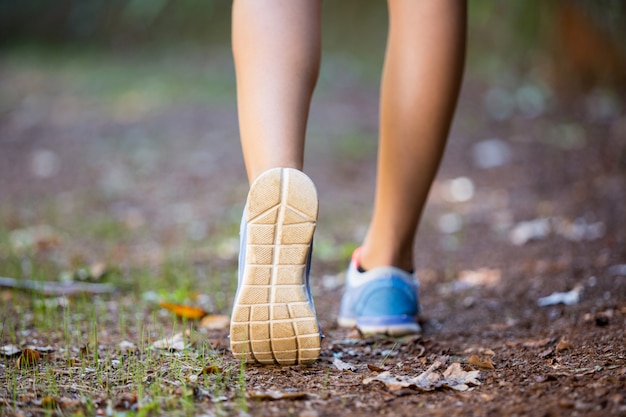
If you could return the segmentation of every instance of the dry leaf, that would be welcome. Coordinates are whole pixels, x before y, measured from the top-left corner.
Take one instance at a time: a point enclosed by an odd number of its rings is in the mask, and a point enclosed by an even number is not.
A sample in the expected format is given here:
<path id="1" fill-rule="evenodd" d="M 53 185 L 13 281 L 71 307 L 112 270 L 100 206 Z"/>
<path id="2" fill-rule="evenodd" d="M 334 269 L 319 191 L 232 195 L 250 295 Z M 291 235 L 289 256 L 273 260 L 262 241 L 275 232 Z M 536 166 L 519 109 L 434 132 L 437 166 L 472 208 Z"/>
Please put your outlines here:
<path id="1" fill-rule="evenodd" d="M 459 272 L 458 283 L 465 288 L 479 286 L 484 286 L 491 287 L 497 285 L 501 280 L 501 270 L 499 269 L 481 268 L 477 270 L 466 270 Z"/>
<path id="2" fill-rule="evenodd" d="M 391 374 L 388 370 L 373 377 L 366 378 L 363 380 L 363 384 L 368 384 L 374 381 L 379 381 L 383 383 L 390 391 L 395 391 L 414 385 L 411 378 L 404 377 L 400 377 L 400 380 L 393 376 Z"/>
<path id="3" fill-rule="evenodd" d="M 480 371 L 473 371 L 467 372 L 462 369 L 460 363 L 453 363 L 444 371 L 443 375 L 444 379 L 443 384 L 455 390 L 464 391 L 470 388 L 467 384 L 480 385 L 480 383 L 477 379 Z"/>
<path id="4" fill-rule="evenodd" d="M 383 372 L 386 370 L 382 368 L 374 365 L 368 364 L 367 366 L 370 371 L 377 372 Z"/>
<path id="5" fill-rule="evenodd" d="M 554 352 L 555 351 L 551 348 L 547 348 L 539 354 L 539 357 L 544 358 L 549 356 L 553 354 Z"/>
<path id="6" fill-rule="evenodd" d="M 287 399 L 287 400 L 306 399 L 308 394 L 300 391 L 292 392 L 282 392 L 276 391 L 270 390 L 272 391 L 252 391 L 248 392 L 248 398 L 260 401 L 268 401 Z"/>
<path id="7" fill-rule="evenodd" d="M 563 339 L 560 339 L 555 349 L 556 352 L 558 352 L 570 349 L 572 346 L 571 342 L 566 338 L 561 338 Z"/>
<path id="8" fill-rule="evenodd" d="M 206 311 L 198 307 L 182 305 L 162 301 L 158 304 L 162 307 L 174 313 L 179 317 L 188 319 L 195 320 L 199 319 L 207 315 Z"/>
<path id="9" fill-rule="evenodd" d="M 396 391 L 405 388 L 414 388 L 423 391 L 431 391 L 439 388 L 446 387 L 460 391 L 464 391 L 469 389 L 469 385 L 480 385 L 478 379 L 479 371 L 473 371 L 467 372 L 462 369 L 459 363 L 453 363 L 441 374 L 436 371 L 441 365 L 441 361 L 436 361 L 425 371 L 416 377 L 409 377 L 404 375 L 394 376 L 389 372 L 384 372 L 376 376 L 364 379 L 362 384 L 368 384 L 374 381 L 379 381 L 386 385 L 390 391 Z"/>
<path id="10" fill-rule="evenodd" d="M 185 345 L 184 338 L 182 333 L 178 333 L 173 336 L 169 338 L 162 339 L 154 342 L 151 347 L 154 349 L 164 349 L 174 351 L 181 351 L 185 349 Z"/>
<path id="11" fill-rule="evenodd" d="M 522 345 L 523 347 L 530 348 L 543 347 L 551 343 L 553 339 L 551 338 L 543 338 L 545 339 L 533 340 L 529 340 L 525 341 Z"/>
<path id="12" fill-rule="evenodd" d="M 209 314 L 211 315 L 205 315 L 202 319 L 200 323 L 200 327 L 207 329 L 214 330 L 227 329 L 230 325 L 230 317 L 225 315 Z"/>
<path id="13" fill-rule="evenodd" d="M 49 410 L 54 409 L 57 407 L 57 402 L 55 398 L 50 396 L 46 396 L 41 399 L 41 404 L 42 408 Z"/>
<path id="14" fill-rule="evenodd" d="M 18 368 L 22 368 L 31 366 L 35 365 L 39 362 L 40 358 L 40 353 L 35 350 L 26 348 L 22 352 L 20 356 L 17 361 L 16 365 Z"/>
<path id="15" fill-rule="evenodd" d="M 209 365 L 205 367 L 196 375 L 200 376 L 204 374 L 219 374 L 223 372 L 223 370 L 217 366 L 213 365 Z"/>
<path id="16" fill-rule="evenodd" d="M 60 397 L 57 402 L 60 407 L 63 411 L 68 411 L 78 407 L 82 404 L 81 400 L 65 397 Z"/>
<path id="17" fill-rule="evenodd" d="M 495 368 L 493 364 L 489 358 L 484 358 L 486 359 L 482 360 L 476 355 L 472 355 L 468 360 L 468 364 L 483 369 L 490 370 L 494 370 Z"/>
<path id="18" fill-rule="evenodd" d="M 361 340 L 364 338 L 362 333 L 361 330 L 354 326 L 346 336 L 346 339 L 354 339 Z"/>
<path id="19" fill-rule="evenodd" d="M 333 364 L 338 370 L 343 371 L 353 371 L 353 372 L 357 370 L 356 366 L 343 361 L 338 357 L 336 355 L 333 360 Z"/>
<path id="20" fill-rule="evenodd" d="M 126 392 L 120 394 L 115 400 L 114 408 L 117 410 L 127 410 L 131 409 L 131 407 L 137 403 L 137 395 L 134 393 Z"/>

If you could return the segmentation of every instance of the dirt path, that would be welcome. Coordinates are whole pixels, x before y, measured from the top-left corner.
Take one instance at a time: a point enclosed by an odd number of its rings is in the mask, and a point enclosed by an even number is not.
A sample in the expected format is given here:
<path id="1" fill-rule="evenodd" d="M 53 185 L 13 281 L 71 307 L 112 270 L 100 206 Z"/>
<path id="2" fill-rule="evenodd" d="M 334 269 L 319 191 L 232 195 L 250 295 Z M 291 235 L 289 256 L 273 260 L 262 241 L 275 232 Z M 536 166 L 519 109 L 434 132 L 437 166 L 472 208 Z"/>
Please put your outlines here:
<path id="1" fill-rule="evenodd" d="M 351 249 L 363 235 L 373 191 L 377 102 L 375 85 L 365 80 L 343 88 L 323 83 L 312 111 L 306 168 L 319 188 L 321 211 L 313 269 L 316 303 L 325 337 L 321 360 L 311 367 L 246 367 L 247 413 L 254 415 L 552 415 L 626 415 L 626 144 L 626 105 L 609 94 L 598 93 L 563 106 L 528 80 L 518 80 L 499 90 L 471 76 L 466 81 L 447 153 L 422 222 L 416 256 L 421 282 L 423 336 L 403 339 L 364 338 L 335 326 L 342 284 L 341 272 Z M 12 231 L 45 224 L 63 235 L 54 258 L 36 254 L 32 262 L 51 262 L 50 270 L 67 269 L 76 255 L 86 264 L 100 261 L 119 266 L 121 280 L 134 280 L 136 264 L 160 265 L 180 248 L 209 248 L 196 257 L 182 258 L 192 271 L 189 284 L 213 296 L 215 312 L 228 314 L 235 266 L 236 226 L 246 188 L 227 65 L 215 73 L 216 80 L 228 86 L 219 98 L 166 100 L 174 93 L 158 90 L 165 77 L 141 84 L 147 65 L 135 68 L 136 78 L 104 81 L 84 74 L 85 69 L 60 62 L 45 68 L 18 55 L 0 64 L 2 111 L 0 117 L 0 231 L 5 242 L 11 241 Z M 440 372 L 456 362 L 466 371 L 479 371 L 478 384 L 459 391 L 444 387 L 428 391 L 411 386 L 400 389 L 367 379 L 387 371 L 394 377 L 415 377 L 440 360 Z M 56 343 L 32 322 L 9 314 L 28 314 L 32 305 L 7 290 L 4 294 L 2 346 Z M 233 388 L 226 387 L 224 400 L 194 392 L 192 411 L 198 415 L 242 413 Z M 18 415 L 42 414 L 42 395 L 16 400 L 7 387 L 0 403 L 0 412 Z M 114 399 L 115 408 L 125 410 L 120 398 L 137 389 L 120 383 L 107 394 L 92 394 L 93 410 L 106 412 L 106 398 Z M 226 330 L 205 332 L 225 367 L 238 368 L 227 350 Z M 113 352 L 124 337 L 117 333 L 118 315 L 99 338 L 103 352 Z M 16 255 L 5 245 L 0 253 L 0 276 L 20 270 Z M 539 306 L 543 297 L 568 291 L 572 303 Z M 143 317 L 155 323 L 172 323 L 172 317 L 156 316 L 154 307 Z M 7 382 L 16 359 L 6 358 L 0 373 Z M 286 398 L 270 401 L 256 391 L 276 391 Z M 61 386 L 57 398 L 82 398 Z M 130 330 L 126 337 L 138 345 L 141 335 Z M 189 74 L 191 86 L 203 72 Z M 219 279 L 231 287 L 219 290 Z M 172 284 L 164 278 L 154 286 Z M 53 344 L 60 358 L 63 347 Z M 353 370 L 339 370 L 343 362 Z"/>

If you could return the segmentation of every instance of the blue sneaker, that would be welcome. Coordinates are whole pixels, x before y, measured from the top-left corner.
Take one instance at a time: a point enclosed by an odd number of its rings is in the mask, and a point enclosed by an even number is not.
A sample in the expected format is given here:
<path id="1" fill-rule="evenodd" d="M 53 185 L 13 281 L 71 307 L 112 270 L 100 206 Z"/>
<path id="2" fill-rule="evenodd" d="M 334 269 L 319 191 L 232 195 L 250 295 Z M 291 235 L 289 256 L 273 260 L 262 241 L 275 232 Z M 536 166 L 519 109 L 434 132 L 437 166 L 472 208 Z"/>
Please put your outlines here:
<path id="1" fill-rule="evenodd" d="M 341 304 L 338 320 L 338 324 L 343 327 L 356 327 L 365 334 L 385 334 L 396 336 L 418 333 L 422 330 L 417 322 L 417 315 L 420 310 L 418 296 L 419 282 L 414 275 L 395 267 L 380 267 L 364 272 L 357 271 L 360 248 L 354 252 L 347 274 L 344 293 Z"/>
<path id="2" fill-rule="evenodd" d="M 241 225 L 241 243 L 239 259 L 239 281 L 231 317 L 230 336 L 231 350 L 235 358 L 257 363 L 287 365 L 312 363 L 320 356 L 321 336 L 309 284 L 309 276 L 312 242 L 318 211 L 317 193 L 313 182 L 301 171 L 289 168 L 275 168 L 265 172 L 255 180 L 250 189 Z"/>

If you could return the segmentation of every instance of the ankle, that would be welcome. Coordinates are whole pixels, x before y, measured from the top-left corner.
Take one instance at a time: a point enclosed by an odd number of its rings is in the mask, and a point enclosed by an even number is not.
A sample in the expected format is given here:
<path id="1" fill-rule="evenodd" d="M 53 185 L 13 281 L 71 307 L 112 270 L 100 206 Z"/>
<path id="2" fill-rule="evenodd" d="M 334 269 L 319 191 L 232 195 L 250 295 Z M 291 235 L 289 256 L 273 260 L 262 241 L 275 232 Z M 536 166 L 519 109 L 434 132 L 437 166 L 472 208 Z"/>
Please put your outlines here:
<path id="1" fill-rule="evenodd" d="M 395 267 L 411 273 L 414 271 L 414 266 L 412 254 L 412 250 L 408 253 L 396 253 L 373 250 L 370 249 L 364 244 L 355 255 L 355 259 L 356 265 L 360 272 L 364 272 L 378 267 L 389 266 Z"/>

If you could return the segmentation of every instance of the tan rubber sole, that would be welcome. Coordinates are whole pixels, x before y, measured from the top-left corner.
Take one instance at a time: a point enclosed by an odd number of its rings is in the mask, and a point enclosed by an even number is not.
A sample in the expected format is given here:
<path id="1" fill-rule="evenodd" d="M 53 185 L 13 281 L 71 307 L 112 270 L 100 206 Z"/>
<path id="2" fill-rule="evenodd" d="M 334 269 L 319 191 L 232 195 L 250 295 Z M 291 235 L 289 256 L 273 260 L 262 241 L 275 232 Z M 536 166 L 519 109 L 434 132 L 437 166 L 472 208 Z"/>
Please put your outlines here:
<path id="1" fill-rule="evenodd" d="M 248 195 L 245 214 L 247 223 L 246 232 L 245 260 L 242 282 L 236 297 L 231 319 L 230 338 L 231 349 L 235 358 L 252 362 L 287 365 L 312 363 L 319 357 L 321 341 L 319 327 L 313 305 L 309 299 L 306 287 L 306 267 L 318 213 L 318 200 L 314 184 L 303 172 L 289 168 L 276 168 L 263 173 L 253 184 Z"/>

